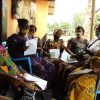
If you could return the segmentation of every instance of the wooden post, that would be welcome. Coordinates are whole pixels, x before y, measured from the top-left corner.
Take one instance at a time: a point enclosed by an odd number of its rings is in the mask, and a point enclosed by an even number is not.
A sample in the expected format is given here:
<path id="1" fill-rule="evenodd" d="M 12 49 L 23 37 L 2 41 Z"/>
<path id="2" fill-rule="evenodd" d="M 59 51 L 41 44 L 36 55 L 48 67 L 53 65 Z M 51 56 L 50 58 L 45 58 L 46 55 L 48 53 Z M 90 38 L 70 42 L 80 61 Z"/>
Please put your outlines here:
<path id="1" fill-rule="evenodd" d="M 95 24 L 95 4 L 96 0 L 92 0 L 92 4 L 91 17 L 91 23 L 90 36 L 90 40 L 92 40 L 94 38 L 95 34 L 94 30 Z"/>

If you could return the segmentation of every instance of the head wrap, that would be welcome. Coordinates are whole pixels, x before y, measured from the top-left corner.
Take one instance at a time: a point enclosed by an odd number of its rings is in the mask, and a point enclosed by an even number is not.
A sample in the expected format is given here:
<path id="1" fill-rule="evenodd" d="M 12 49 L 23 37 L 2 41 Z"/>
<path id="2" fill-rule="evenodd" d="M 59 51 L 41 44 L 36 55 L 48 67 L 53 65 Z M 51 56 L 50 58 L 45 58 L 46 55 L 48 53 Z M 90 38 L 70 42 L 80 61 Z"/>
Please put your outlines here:
<path id="1" fill-rule="evenodd" d="M 59 31 L 63 32 L 62 31 L 61 29 L 55 29 L 53 33 L 54 35 L 58 33 Z"/>
<path id="2" fill-rule="evenodd" d="M 18 19 L 18 27 L 20 28 L 24 28 L 28 26 L 28 20 L 26 19 Z"/>

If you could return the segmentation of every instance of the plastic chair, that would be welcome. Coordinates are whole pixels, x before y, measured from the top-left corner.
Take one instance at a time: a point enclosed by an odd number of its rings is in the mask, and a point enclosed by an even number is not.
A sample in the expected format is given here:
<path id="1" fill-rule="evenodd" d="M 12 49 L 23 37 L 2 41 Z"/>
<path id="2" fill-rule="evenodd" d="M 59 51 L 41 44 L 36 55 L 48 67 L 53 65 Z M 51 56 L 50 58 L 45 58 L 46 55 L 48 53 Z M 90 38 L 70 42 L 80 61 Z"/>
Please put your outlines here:
<path id="1" fill-rule="evenodd" d="M 31 74 L 32 74 L 32 67 L 31 58 L 29 57 L 25 57 L 21 58 L 11 58 L 13 62 L 14 61 L 15 64 L 21 68 L 25 69 L 27 71 Z M 27 69 L 27 67 L 28 67 L 28 68 Z"/>

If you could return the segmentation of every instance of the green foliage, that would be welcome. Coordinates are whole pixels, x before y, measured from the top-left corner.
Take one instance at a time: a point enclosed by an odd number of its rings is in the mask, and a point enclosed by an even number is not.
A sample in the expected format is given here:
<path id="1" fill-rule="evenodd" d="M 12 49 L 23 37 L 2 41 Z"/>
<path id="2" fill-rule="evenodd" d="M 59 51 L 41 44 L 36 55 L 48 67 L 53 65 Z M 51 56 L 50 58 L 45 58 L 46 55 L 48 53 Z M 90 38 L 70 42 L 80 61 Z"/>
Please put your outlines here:
<path id="1" fill-rule="evenodd" d="M 73 17 L 73 20 L 72 24 L 71 24 L 67 22 L 55 23 L 51 25 L 52 24 L 48 24 L 48 31 L 51 32 L 49 31 L 54 31 L 55 29 L 59 29 L 59 28 L 63 30 L 63 34 L 69 34 L 70 32 L 71 36 L 73 34 L 76 27 L 80 25 L 81 26 L 83 26 L 85 21 L 84 13 L 82 12 L 77 12 L 79 13 L 75 13 Z M 100 18 L 100 17 L 99 16 L 99 18 Z"/>
<path id="2" fill-rule="evenodd" d="M 75 13 L 73 19 L 73 27 L 75 30 L 75 27 L 80 26 L 78 25 L 83 26 L 85 18 L 84 17 L 83 13 L 79 12 L 81 13 Z"/>
<path id="3" fill-rule="evenodd" d="M 70 24 L 66 22 L 62 22 L 60 25 L 61 29 L 68 29 L 70 26 Z"/>
<path id="4" fill-rule="evenodd" d="M 49 31 L 52 31 L 59 28 L 59 24 L 57 23 L 53 23 L 55 24 L 50 25 L 52 24 L 48 24 L 48 27 Z"/>
<path id="5" fill-rule="evenodd" d="M 100 13 L 97 13 L 95 17 L 95 21 L 96 25 L 100 24 Z"/>
<path id="6" fill-rule="evenodd" d="M 58 24 L 60 23 L 55 23 L 51 25 L 49 23 L 48 26 L 49 31 L 54 31 L 56 29 L 62 29 L 63 30 L 63 34 L 66 34 L 66 30 L 70 28 L 70 24 L 66 22 L 61 22 L 63 23 Z"/>

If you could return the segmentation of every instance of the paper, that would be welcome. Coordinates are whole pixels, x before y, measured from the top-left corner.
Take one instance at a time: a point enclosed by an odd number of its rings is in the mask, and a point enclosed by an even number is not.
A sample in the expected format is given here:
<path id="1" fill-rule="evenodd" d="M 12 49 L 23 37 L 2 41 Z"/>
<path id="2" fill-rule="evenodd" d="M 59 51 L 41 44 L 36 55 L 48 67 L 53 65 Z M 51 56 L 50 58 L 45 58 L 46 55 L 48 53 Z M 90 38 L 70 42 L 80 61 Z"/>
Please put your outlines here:
<path id="1" fill-rule="evenodd" d="M 34 38 L 36 39 L 27 40 L 26 42 L 26 46 L 28 46 L 28 48 L 25 52 L 24 50 L 24 55 L 27 55 L 36 54 L 37 48 L 37 44 L 38 38 Z"/>
<path id="2" fill-rule="evenodd" d="M 60 49 L 51 49 L 49 50 L 51 58 L 59 58 L 60 54 Z"/>
<path id="3" fill-rule="evenodd" d="M 84 74 L 88 73 L 92 71 L 92 69 L 86 69 L 82 70 L 75 72 L 69 74 L 69 75 L 73 75 Z"/>
<path id="4" fill-rule="evenodd" d="M 73 63 L 78 62 L 77 59 L 73 58 L 71 58 L 71 55 L 64 50 L 62 54 L 60 59 L 63 61 L 67 62 L 68 63 Z"/>
<path id="5" fill-rule="evenodd" d="M 25 72 L 24 77 L 27 81 L 32 81 L 38 85 L 42 90 L 45 90 L 47 86 L 47 81 L 40 78 L 36 76 L 33 76 L 27 73 L 26 74 Z"/>

